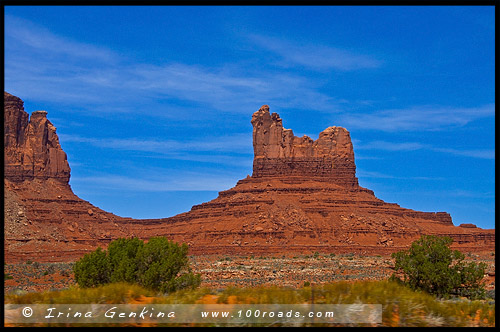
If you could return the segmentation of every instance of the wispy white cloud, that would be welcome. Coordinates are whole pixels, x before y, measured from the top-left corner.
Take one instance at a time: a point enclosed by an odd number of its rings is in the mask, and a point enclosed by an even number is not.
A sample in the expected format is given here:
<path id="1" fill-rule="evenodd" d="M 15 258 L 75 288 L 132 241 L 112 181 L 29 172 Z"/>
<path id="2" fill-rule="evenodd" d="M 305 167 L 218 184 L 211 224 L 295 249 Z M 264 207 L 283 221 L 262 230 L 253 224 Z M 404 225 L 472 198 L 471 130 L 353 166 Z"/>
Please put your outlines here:
<path id="1" fill-rule="evenodd" d="M 426 147 L 422 144 L 417 142 L 396 142 L 378 141 L 374 141 L 363 143 L 358 141 L 354 148 L 357 150 L 375 150 L 398 151 L 412 151 L 421 149 Z"/>
<path id="2" fill-rule="evenodd" d="M 354 150 L 364 150 L 369 151 L 371 150 L 376 151 L 405 152 L 415 151 L 424 149 L 430 151 L 474 158 L 485 159 L 495 159 L 495 149 L 468 149 L 448 148 L 436 147 L 428 144 L 424 144 L 417 142 L 397 142 L 379 141 L 381 140 L 365 142 L 357 139 L 354 145 Z M 370 157 L 364 156 L 364 160 Z"/>
<path id="3" fill-rule="evenodd" d="M 181 191 L 221 191 L 233 187 L 238 179 L 223 175 L 202 173 L 195 174 L 191 173 L 187 174 L 183 174 L 177 171 L 174 177 L 163 176 L 155 179 L 147 178 L 142 178 L 118 175 L 82 176 L 71 180 L 72 184 L 110 190 L 119 190 L 139 192 L 158 192 Z"/>
<path id="4" fill-rule="evenodd" d="M 464 150 L 448 148 L 433 148 L 434 151 L 447 153 L 455 155 L 469 157 L 494 160 L 495 158 L 495 150 L 493 149 L 464 149 Z"/>
<path id="5" fill-rule="evenodd" d="M 112 51 L 101 46 L 96 46 L 91 44 L 79 42 L 56 35 L 49 30 L 41 26 L 33 24 L 31 21 L 18 17 L 10 15 L 5 15 L 4 20 L 5 28 L 5 38 L 13 40 L 19 45 L 23 45 L 32 52 L 35 51 L 66 56 L 66 60 L 69 61 L 73 58 L 81 59 L 82 58 L 89 58 L 94 60 L 109 61 L 116 59 L 116 55 Z"/>
<path id="6" fill-rule="evenodd" d="M 185 161 L 191 161 L 199 163 L 207 163 L 215 165 L 223 165 L 227 166 L 236 167 L 239 169 L 246 169 L 248 173 L 252 173 L 253 161 L 253 155 L 242 155 L 230 154 L 212 153 L 214 152 L 199 154 L 195 154 L 186 152 L 184 153 L 180 152 L 175 154 L 165 155 L 152 155 L 147 157 L 154 158 L 158 158 L 173 159 Z"/>
<path id="7" fill-rule="evenodd" d="M 436 177 L 414 176 L 398 176 L 371 171 L 362 170 L 358 169 L 356 172 L 357 177 L 362 178 L 372 178 L 389 179 L 410 180 L 427 180 L 431 181 L 438 180 L 445 180 L 445 178 L 441 177 Z"/>
<path id="8" fill-rule="evenodd" d="M 251 157 L 242 158 L 237 154 L 250 156 L 252 152 L 251 136 L 245 133 L 217 137 L 193 140 L 170 140 L 135 138 L 97 138 L 63 134 L 58 135 L 62 143 L 72 142 L 88 144 L 96 147 L 110 149 L 147 152 L 173 159 L 226 164 L 246 164 L 250 165 Z M 418 142 L 392 142 L 379 140 L 366 142 L 355 139 L 354 150 L 371 151 L 410 152 L 424 149 L 430 151 L 480 159 L 495 159 L 495 149 L 464 149 L 436 147 Z M 356 155 L 356 159 L 377 159 L 381 157 L 371 157 L 366 155 L 360 158 Z"/>
<path id="9" fill-rule="evenodd" d="M 135 62 L 121 54 L 115 53 L 105 47 L 73 41 L 55 34 L 44 28 L 20 18 L 9 16 L 5 24 L 6 43 L 5 56 L 5 89 L 21 97 L 28 96 L 34 101 L 58 102 L 67 105 L 77 105 L 88 112 L 98 113 L 103 112 L 113 113 L 134 111 L 128 105 L 141 103 L 145 106 L 143 111 L 155 116 L 162 112 L 162 105 L 157 100 L 167 100 L 171 106 L 179 103 L 188 107 L 182 109 L 209 109 L 221 112 L 251 112 L 256 110 L 263 104 L 271 104 L 277 108 L 292 107 L 305 108 L 309 110 L 330 111 L 338 108 L 338 101 L 327 94 L 321 92 L 316 83 L 306 77 L 291 73 L 263 71 L 248 65 L 228 64 L 216 67 L 180 63 L 168 61 L 158 64 Z"/>
<path id="10" fill-rule="evenodd" d="M 377 112 L 358 114 L 349 114 L 341 115 L 339 121 L 344 125 L 350 128 L 369 130 L 376 130 L 390 132 L 413 131 L 432 131 L 452 127 L 459 127 L 464 126 L 477 119 L 494 117 L 495 113 L 495 104 L 487 104 L 481 106 L 465 108 L 463 107 L 448 107 L 426 106 L 403 109 L 382 110 Z"/>
<path id="11" fill-rule="evenodd" d="M 247 153 L 251 152 L 252 146 L 251 137 L 247 134 L 239 134 L 222 136 L 199 140 L 170 140 L 152 139 L 130 138 L 102 138 L 84 137 L 77 135 L 60 134 L 59 137 L 61 142 L 72 142 L 90 144 L 97 147 L 121 150 L 150 152 L 173 155 L 180 152 L 206 152 Z"/>
<path id="12" fill-rule="evenodd" d="M 129 88 L 134 88 L 145 93 L 170 98 L 192 101 L 220 110 L 228 112 L 247 112 L 254 109 L 257 102 L 259 107 L 263 104 L 272 104 L 281 107 L 306 107 L 318 110 L 331 110 L 337 108 L 337 100 L 318 91 L 313 84 L 303 77 L 288 73 L 281 73 L 277 75 L 268 72 L 254 71 L 233 66 L 230 71 L 224 67 L 218 68 L 208 68 L 198 65 L 188 65 L 180 63 L 168 63 L 163 65 L 139 65 L 134 68 L 129 69 L 130 78 L 126 81 Z"/>
<path id="13" fill-rule="evenodd" d="M 182 191 L 222 191 L 235 186 L 237 181 L 245 176 L 240 170 L 234 170 L 209 167 L 184 168 L 180 166 L 155 166 L 131 163 L 127 163 L 126 172 L 122 173 L 114 171 L 110 173 L 105 169 L 92 171 L 88 175 L 84 175 L 71 179 L 71 183 L 81 188 L 85 187 L 92 188 L 99 188 L 104 190 L 140 192 L 159 192 Z"/>
<path id="14" fill-rule="evenodd" d="M 268 36 L 256 35 L 249 35 L 249 39 L 257 45 L 281 57 L 283 66 L 289 66 L 296 65 L 315 70 L 333 70 L 331 69 L 346 71 L 370 68 L 376 68 L 382 65 L 382 62 L 374 57 L 350 51 L 344 49 L 310 43 L 299 43 Z"/>
<path id="15" fill-rule="evenodd" d="M 237 112 L 246 113 L 255 111 L 263 104 L 270 104 L 276 107 L 301 107 L 309 110 L 330 111 L 338 108 L 338 102 L 333 98 L 320 92 L 305 78 L 291 74 L 274 75 L 270 73 L 260 72 L 246 73 L 235 71 L 229 72 L 221 68 L 206 68 L 202 66 L 171 63 L 160 65 L 135 64 L 121 65 L 117 64 L 98 68 L 87 67 L 83 64 L 65 65 L 40 59 L 25 59 L 31 55 L 21 55 L 21 59 L 14 62 L 7 59 L 9 65 L 6 71 L 7 88 L 20 95 L 28 95 L 33 99 L 53 101 L 84 106 L 90 104 L 109 105 L 109 109 L 129 110 L 128 104 L 142 100 L 146 103 L 159 99 L 194 103 L 198 109 L 212 109 L 224 112 Z M 162 109 L 149 107 L 149 113 L 154 114 Z M 92 113 L 102 109 L 88 108 Z"/>

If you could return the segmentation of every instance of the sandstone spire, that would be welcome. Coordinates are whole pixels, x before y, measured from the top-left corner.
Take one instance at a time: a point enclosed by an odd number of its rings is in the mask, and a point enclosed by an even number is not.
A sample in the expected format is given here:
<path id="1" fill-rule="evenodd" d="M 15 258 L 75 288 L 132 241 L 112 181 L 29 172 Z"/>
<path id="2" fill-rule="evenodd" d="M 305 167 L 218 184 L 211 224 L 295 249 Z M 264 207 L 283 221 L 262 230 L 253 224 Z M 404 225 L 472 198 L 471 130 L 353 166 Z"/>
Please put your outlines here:
<path id="1" fill-rule="evenodd" d="M 4 91 L 4 126 L 5 130 L 4 141 L 5 178 L 14 181 L 22 181 L 37 178 L 45 179 L 49 178 L 53 178 L 67 184 L 70 177 L 70 169 L 65 152 L 61 148 L 55 127 L 46 117 L 47 111 L 37 111 L 33 112 L 30 119 L 27 112 L 25 112 L 22 100 Z"/>
<path id="2" fill-rule="evenodd" d="M 127 225 L 129 220 L 104 211 L 75 195 L 69 185 L 70 169 L 65 152 L 62 149 L 54 126 L 47 118 L 47 111 L 34 111 L 30 118 L 28 113 L 24 111 L 24 102 L 19 98 L 4 92 L 4 159 L 5 163 L 4 182 L 4 249 L 6 261 L 17 261 L 36 260 L 41 262 L 48 261 L 62 261 L 79 257 L 98 246 L 109 243 L 112 237 L 132 237 Z"/>
<path id="3" fill-rule="evenodd" d="M 268 105 L 263 105 L 258 111 L 253 114 L 251 122 L 253 126 L 253 144 L 254 150 L 253 177 L 294 177 L 307 178 L 334 183 L 346 187 L 358 187 L 358 181 L 355 175 L 356 169 L 353 148 L 349 133 L 345 128 L 333 126 L 329 127 L 319 134 L 319 138 L 313 141 L 309 136 L 295 137 L 292 130 L 283 128 L 282 120 L 277 113 L 270 114 Z"/>
<path id="4" fill-rule="evenodd" d="M 4 247 L 6 261 L 66 261 L 75 260 L 99 246 L 104 247 L 113 239 L 123 237 L 136 237 L 147 239 L 156 236 L 165 236 L 174 241 L 188 243 L 191 254 L 258 254 L 301 252 L 334 252 L 389 253 L 406 248 L 423 234 L 445 235 L 454 238 L 455 247 L 474 251 L 493 250 L 495 243 L 495 229 L 484 230 L 469 224 L 454 227 L 450 214 L 443 212 L 421 212 L 401 207 L 397 204 L 385 202 L 375 196 L 373 191 L 359 186 L 355 173 L 354 154 L 349 132 L 341 127 L 330 127 L 321 132 L 317 140 L 306 137 L 295 137 L 291 129 L 284 129 L 279 114 L 269 112 L 269 107 L 265 105 L 252 115 L 254 151 L 254 164 L 253 175 L 239 181 L 235 187 L 220 192 L 216 199 L 192 207 L 191 211 L 163 219 L 138 219 L 123 218 L 102 210 L 74 195 L 68 183 L 70 170 L 64 153 L 60 147 L 55 128 L 47 119 L 45 111 L 35 111 L 30 118 L 24 110 L 22 100 L 4 92 L 4 137 L 5 171 L 4 187 L 5 237 Z"/>

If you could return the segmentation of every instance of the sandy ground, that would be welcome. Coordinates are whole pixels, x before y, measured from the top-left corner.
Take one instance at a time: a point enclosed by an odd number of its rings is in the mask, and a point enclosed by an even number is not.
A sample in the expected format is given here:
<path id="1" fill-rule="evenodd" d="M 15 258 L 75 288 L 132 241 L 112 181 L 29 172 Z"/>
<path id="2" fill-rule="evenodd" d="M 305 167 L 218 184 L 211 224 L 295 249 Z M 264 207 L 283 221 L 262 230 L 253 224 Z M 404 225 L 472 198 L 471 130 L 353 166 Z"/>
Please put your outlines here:
<path id="1" fill-rule="evenodd" d="M 363 256 L 351 254 L 319 254 L 287 256 L 280 255 L 274 256 L 194 256 L 190 257 L 191 266 L 194 272 L 202 274 L 202 285 L 216 289 L 221 289 L 229 286 L 248 287 L 260 285 L 271 285 L 293 287 L 300 287 L 306 284 L 320 284 L 342 280 L 380 280 L 389 278 L 393 272 L 393 259 L 388 256 Z M 65 289 L 75 284 L 72 269 L 72 263 L 48 263 L 27 262 L 20 264 L 4 264 L 6 279 L 4 283 L 5 292 L 35 292 Z M 494 253 L 483 253 L 479 254 L 466 254 L 466 261 L 485 262 L 488 266 L 484 280 L 487 290 L 495 289 L 495 258 Z"/>

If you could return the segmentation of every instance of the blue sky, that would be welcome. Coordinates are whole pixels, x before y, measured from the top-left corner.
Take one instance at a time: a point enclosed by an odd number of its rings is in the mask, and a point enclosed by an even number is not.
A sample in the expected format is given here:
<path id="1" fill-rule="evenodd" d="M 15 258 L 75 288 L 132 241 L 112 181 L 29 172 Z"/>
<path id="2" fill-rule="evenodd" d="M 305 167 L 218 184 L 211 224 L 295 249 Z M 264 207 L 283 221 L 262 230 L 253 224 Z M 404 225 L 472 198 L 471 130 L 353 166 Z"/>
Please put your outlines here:
<path id="1" fill-rule="evenodd" d="M 229 189 L 251 172 L 253 157 L 251 115 L 263 105 L 280 114 L 285 128 L 293 129 L 295 136 L 308 135 L 314 139 L 326 128 L 333 125 L 347 128 L 353 140 L 359 182 L 385 201 L 420 211 L 445 211 L 451 214 L 455 224 L 474 223 L 483 228 L 494 228 L 495 206 L 495 159 L 494 6 L 350 7 L 277 7 L 241 6 L 229 7 L 5 6 L 5 90 L 25 100 L 25 111 L 46 110 L 55 127 L 72 169 L 70 184 L 77 195 L 103 209 L 119 215 L 137 218 L 161 218 L 188 211 L 192 206 L 216 198 L 218 191 Z"/>

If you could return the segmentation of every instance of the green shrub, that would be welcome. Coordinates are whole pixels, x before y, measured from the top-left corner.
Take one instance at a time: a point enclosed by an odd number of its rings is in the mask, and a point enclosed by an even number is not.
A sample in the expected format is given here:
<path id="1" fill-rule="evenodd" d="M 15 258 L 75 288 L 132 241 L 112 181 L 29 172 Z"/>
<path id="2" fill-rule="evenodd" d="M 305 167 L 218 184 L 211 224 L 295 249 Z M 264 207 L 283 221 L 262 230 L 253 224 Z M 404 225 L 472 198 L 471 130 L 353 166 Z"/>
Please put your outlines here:
<path id="1" fill-rule="evenodd" d="M 109 260 L 105 250 L 99 247 L 95 251 L 85 255 L 78 261 L 74 264 L 74 277 L 79 286 L 84 288 L 93 287 L 106 284 L 110 282 L 110 277 Z"/>
<path id="2" fill-rule="evenodd" d="M 138 274 L 139 284 L 147 288 L 163 291 L 163 292 L 177 290 L 176 286 L 185 284 L 179 280 L 176 281 L 178 273 L 187 268 L 186 273 L 191 273 L 189 268 L 187 255 L 189 247 L 185 244 L 180 245 L 170 241 L 163 237 L 156 237 L 150 239 L 148 243 L 139 249 L 137 254 L 138 264 Z M 188 280 L 195 280 L 188 277 Z M 184 276 L 183 280 L 187 279 Z"/>
<path id="3" fill-rule="evenodd" d="M 74 266 L 75 279 L 79 286 L 85 288 L 98 286 L 103 284 L 124 282 L 137 284 L 148 289 L 164 292 L 169 292 L 188 287 L 194 288 L 200 286 L 201 278 L 199 274 L 192 274 L 187 256 L 188 248 L 186 244 L 180 245 L 163 237 L 151 238 L 147 244 L 137 238 L 127 239 L 118 239 L 111 242 L 106 252 L 100 248 L 80 259 Z"/>
<path id="4" fill-rule="evenodd" d="M 110 277 L 110 282 L 122 282 L 135 283 L 138 270 L 138 263 L 137 254 L 140 249 L 144 246 L 144 242 L 136 238 L 127 239 L 123 238 L 119 238 L 119 239 L 112 241 L 109 245 L 107 249 L 109 259 Z"/>
<path id="5" fill-rule="evenodd" d="M 424 235 L 419 239 L 412 243 L 409 251 L 402 251 L 391 254 L 395 261 L 395 270 L 401 273 L 403 277 L 402 282 L 414 290 L 421 290 L 442 297 L 447 297 L 451 295 L 463 296 L 475 299 L 484 297 L 485 292 L 484 287 L 481 283 L 486 267 L 485 263 L 475 264 L 474 262 L 467 264 L 463 261 L 465 257 L 462 253 L 456 250 L 452 251 L 449 247 L 453 241 L 450 237 L 440 237 L 428 235 Z M 400 279 L 394 275 L 390 278 L 394 280 Z"/>

